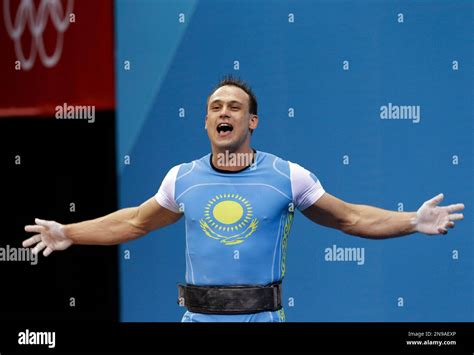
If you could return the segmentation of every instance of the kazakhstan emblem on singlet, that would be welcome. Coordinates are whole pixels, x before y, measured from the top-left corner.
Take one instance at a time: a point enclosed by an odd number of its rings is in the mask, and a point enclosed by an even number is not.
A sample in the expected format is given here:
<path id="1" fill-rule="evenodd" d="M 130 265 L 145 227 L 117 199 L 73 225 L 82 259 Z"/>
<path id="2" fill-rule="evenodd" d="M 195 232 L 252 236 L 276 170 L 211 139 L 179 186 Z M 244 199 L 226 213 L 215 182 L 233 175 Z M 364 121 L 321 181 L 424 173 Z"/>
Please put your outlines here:
<path id="1" fill-rule="evenodd" d="M 204 218 L 200 220 L 200 225 L 206 236 L 217 240 L 226 245 L 235 245 L 243 242 L 257 230 L 258 218 L 253 218 L 253 210 L 251 205 L 247 199 L 237 194 L 221 194 L 217 195 L 208 202 L 204 209 Z"/>

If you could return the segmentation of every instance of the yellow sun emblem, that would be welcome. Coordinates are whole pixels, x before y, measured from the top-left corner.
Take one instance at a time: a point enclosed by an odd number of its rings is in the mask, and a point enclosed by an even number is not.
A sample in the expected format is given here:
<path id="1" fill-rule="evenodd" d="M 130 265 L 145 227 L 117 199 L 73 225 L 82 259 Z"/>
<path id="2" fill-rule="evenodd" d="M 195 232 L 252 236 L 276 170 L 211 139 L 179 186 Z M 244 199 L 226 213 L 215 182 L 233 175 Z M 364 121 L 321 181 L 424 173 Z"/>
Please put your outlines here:
<path id="1" fill-rule="evenodd" d="M 217 195 L 209 201 L 204 209 L 204 218 L 200 220 L 200 225 L 205 234 L 209 237 L 217 240 L 226 245 L 233 245 L 242 243 L 247 238 L 257 229 L 258 222 L 257 218 L 253 218 L 253 210 L 251 205 L 247 199 L 237 194 L 221 194 Z"/>

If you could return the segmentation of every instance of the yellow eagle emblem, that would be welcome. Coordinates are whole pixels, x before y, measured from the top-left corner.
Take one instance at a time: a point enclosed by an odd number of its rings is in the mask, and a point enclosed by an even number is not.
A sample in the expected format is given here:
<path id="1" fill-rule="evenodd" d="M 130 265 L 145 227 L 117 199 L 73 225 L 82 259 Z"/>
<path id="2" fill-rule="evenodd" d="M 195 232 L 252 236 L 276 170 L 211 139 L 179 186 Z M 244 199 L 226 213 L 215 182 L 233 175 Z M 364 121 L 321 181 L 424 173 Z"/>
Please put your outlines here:
<path id="1" fill-rule="evenodd" d="M 258 226 L 258 218 L 253 218 L 253 210 L 251 205 L 247 199 L 237 194 L 229 194 L 221 194 L 217 195 L 208 202 L 204 210 L 204 218 L 200 220 L 200 225 L 206 236 L 217 240 L 226 245 L 235 245 L 244 242 L 248 237 L 254 233 Z"/>

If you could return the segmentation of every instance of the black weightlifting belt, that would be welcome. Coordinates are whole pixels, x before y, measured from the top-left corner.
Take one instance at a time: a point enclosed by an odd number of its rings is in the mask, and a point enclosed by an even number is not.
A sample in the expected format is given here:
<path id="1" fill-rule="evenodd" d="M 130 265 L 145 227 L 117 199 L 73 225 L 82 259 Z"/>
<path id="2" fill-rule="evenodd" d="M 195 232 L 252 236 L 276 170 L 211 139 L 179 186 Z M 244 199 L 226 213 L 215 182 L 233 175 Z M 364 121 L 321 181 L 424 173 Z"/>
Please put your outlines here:
<path id="1" fill-rule="evenodd" d="M 255 285 L 231 286 L 214 286 L 178 285 L 179 296 L 178 303 L 185 306 L 189 311 L 197 313 L 214 314 L 246 314 L 267 311 L 275 311 L 282 308 L 281 301 L 281 282 L 264 286 Z"/>

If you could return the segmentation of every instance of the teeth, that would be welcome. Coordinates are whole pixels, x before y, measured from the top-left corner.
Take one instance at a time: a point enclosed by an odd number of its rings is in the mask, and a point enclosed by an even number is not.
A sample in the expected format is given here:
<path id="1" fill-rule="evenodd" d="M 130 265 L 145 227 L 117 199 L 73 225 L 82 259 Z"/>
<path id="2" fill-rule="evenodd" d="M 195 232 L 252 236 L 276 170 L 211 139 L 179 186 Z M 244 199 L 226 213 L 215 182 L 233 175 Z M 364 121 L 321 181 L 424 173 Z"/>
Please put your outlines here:
<path id="1" fill-rule="evenodd" d="M 217 125 L 217 130 L 219 133 L 232 131 L 233 130 L 233 126 L 231 124 L 225 123 L 221 123 Z"/>

